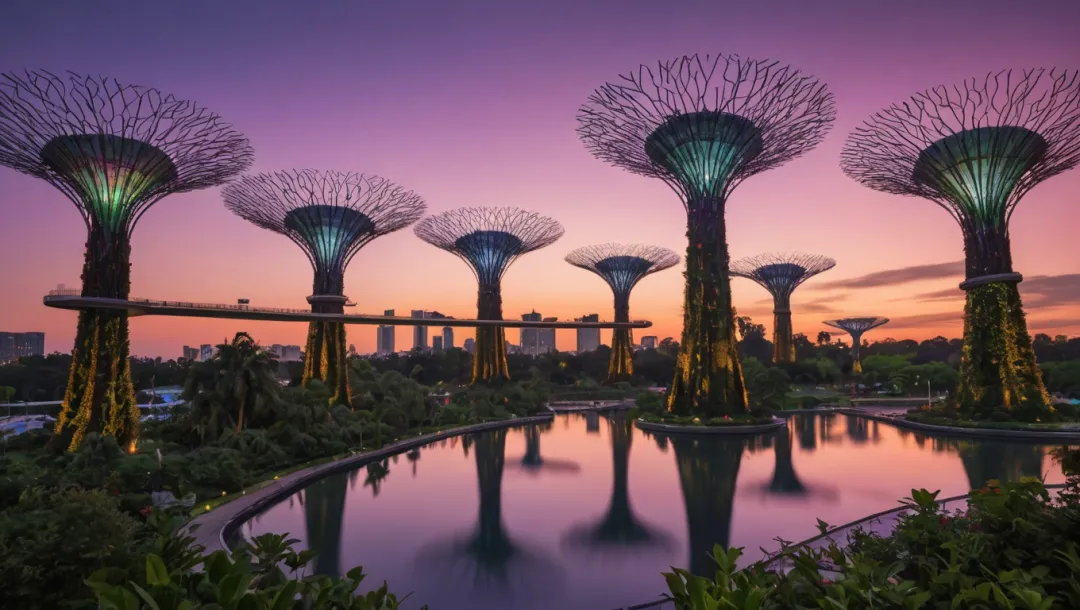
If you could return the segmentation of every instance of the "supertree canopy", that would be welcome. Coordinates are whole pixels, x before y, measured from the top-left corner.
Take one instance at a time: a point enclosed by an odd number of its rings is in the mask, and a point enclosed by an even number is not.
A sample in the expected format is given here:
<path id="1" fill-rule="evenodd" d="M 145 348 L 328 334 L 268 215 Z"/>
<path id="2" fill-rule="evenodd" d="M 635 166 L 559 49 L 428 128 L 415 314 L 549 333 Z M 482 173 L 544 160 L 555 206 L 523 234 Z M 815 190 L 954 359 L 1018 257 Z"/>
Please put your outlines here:
<path id="1" fill-rule="evenodd" d="M 738 357 L 731 297 L 724 211 L 728 196 L 742 180 L 799 156 L 821 142 L 835 115 L 833 97 L 817 79 L 774 61 L 747 59 L 732 55 L 692 55 L 640 68 L 595 90 L 578 112 L 578 135 L 596 157 L 632 172 L 662 180 L 681 196 L 687 213 L 688 237 L 683 333 L 673 382 L 668 397 L 668 409 L 681 415 L 697 409 L 708 415 L 745 412 L 747 396 Z"/>
<path id="2" fill-rule="evenodd" d="M 861 338 L 866 331 L 887 324 L 890 319 L 883 317 L 852 317 L 840 319 L 823 321 L 826 325 L 840 329 L 849 334 L 852 341 L 851 354 L 853 359 L 852 372 L 857 374 L 862 372 L 860 354 Z"/>
<path id="3" fill-rule="evenodd" d="M 579 248 L 570 252 L 565 259 L 570 264 L 597 274 L 607 282 L 614 294 L 615 322 L 629 322 L 629 300 L 631 291 L 638 282 L 648 275 L 675 266 L 680 260 L 676 253 L 666 248 L 636 244 L 626 245 L 609 243 Z M 616 328 L 613 332 L 611 354 L 609 364 L 608 381 L 613 382 L 626 379 L 633 375 L 632 344 L 631 328 Z"/>
<path id="4" fill-rule="evenodd" d="M 82 277 L 82 296 L 128 299 L 130 286 L 130 236 L 138 220 L 148 208 L 167 195 L 219 185 L 250 166 L 254 153 L 248 141 L 221 118 L 196 104 L 146 87 L 124 85 L 102 77 L 85 77 L 70 73 L 62 77 L 43 71 L 0 74 L 0 164 L 47 181 L 73 202 L 84 218 L 88 233 Z M 75 450 L 89 430 L 116 437 L 120 442 L 133 447 L 138 434 L 139 416 L 130 370 L 127 312 L 91 309 L 80 312 L 69 377 L 53 442 Z"/>
<path id="5" fill-rule="evenodd" d="M 1076 166 L 1080 159 L 1080 72 L 1037 69 L 1016 73 L 1002 71 L 952 87 L 938 86 L 876 113 L 847 139 L 840 162 L 846 174 L 877 191 L 927 198 L 945 209 L 959 223 L 964 240 L 966 280 L 959 286 L 966 291 L 964 344 L 958 398 L 961 409 L 986 413 L 995 409 L 1024 407 L 1036 413 L 1049 407 L 1049 400 L 1038 368 L 1017 287 L 1023 276 L 1013 271 L 1008 224 L 1016 205 L 1028 191 L 1046 179 Z"/>
<path id="6" fill-rule="evenodd" d="M 314 269 L 313 293 L 308 298 L 314 313 L 342 314 L 347 299 L 344 295 L 344 270 L 361 248 L 375 238 L 401 229 L 417 221 L 427 208 L 418 195 L 378 176 L 309 169 L 258 174 L 243 177 L 222 189 L 226 206 L 236 214 L 260 227 L 285 235 L 305 252 Z M 319 379 L 332 391 L 331 404 L 350 404 L 346 351 L 347 347 L 344 323 L 329 321 L 313 321 L 309 325 L 302 382 Z"/>
<path id="7" fill-rule="evenodd" d="M 521 255 L 550 245 L 562 236 L 564 231 L 561 225 L 553 219 L 516 208 L 477 207 L 456 209 L 427 217 L 416 225 L 415 232 L 422 240 L 456 255 L 469 265 L 478 281 L 478 320 L 502 320 L 501 279 L 511 264 Z M 490 381 L 509 378 L 506 357 L 505 330 L 500 327 L 477 327 L 476 334 L 472 381 Z"/>
<path id="8" fill-rule="evenodd" d="M 731 264 L 731 275 L 753 280 L 770 292 L 774 301 L 774 330 L 773 334 L 774 354 L 774 362 L 793 362 L 795 358 L 792 327 L 790 298 L 794 290 L 806 280 L 835 266 L 835 260 L 824 256 L 798 253 L 767 253 L 741 259 Z"/>

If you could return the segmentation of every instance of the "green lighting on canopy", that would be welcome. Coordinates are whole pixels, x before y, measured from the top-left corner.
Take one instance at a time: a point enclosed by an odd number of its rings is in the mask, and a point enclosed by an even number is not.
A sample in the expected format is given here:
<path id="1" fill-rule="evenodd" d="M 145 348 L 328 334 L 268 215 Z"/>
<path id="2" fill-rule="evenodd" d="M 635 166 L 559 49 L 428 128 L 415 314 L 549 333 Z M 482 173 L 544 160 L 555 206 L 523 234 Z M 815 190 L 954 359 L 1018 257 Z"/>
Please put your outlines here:
<path id="1" fill-rule="evenodd" d="M 344 265 L 351 248 L 360 238 L 375 231 L 375 225 L 368 216 L 352 208 L 330 205 L 316 204 L 301 207 L 291 210 L 285 215 L 285 226 L 294 231 L 308 244 L 317 263 L 324 266 Z"/>
<path id="2" fill-rule="evenodd" d="M 669 117 L 645 139 L 645 151 L 651 160 L 666 169 L 687 188 L 691 199 L 722 196 L 726 190 L 734 173 L 742 166 L 762 152 L 763 142 L 760 130 L 750 120 L 734 114 L 712 111 L 701 111 Z"/>
<path id="3" fill-rule="evenodd" d="M 1003 225 L 1011 196 L 1022 177 L 1044 157 L 1048 149 L 1046 140 L 1036 132 L 1021 127 L 1009 126 L 991 126 L 962 131 L 938 140 L 921 152 L 914 166 L 913 179 L 918 183 L 930 188 L 965 209 L 966 213 L 983 225 Z"/>
<path id="4" fill-rule="evenodd" d="M 166 153 L 147 143 L 110 134 L 61 135 L 46 143 L 40 153 L 42 161 L 77 192 L 93 222 L 115 232 L 123 229 L 133 209 L 158 190 L 160 186 L 177 178 L 176 167 Z"/>

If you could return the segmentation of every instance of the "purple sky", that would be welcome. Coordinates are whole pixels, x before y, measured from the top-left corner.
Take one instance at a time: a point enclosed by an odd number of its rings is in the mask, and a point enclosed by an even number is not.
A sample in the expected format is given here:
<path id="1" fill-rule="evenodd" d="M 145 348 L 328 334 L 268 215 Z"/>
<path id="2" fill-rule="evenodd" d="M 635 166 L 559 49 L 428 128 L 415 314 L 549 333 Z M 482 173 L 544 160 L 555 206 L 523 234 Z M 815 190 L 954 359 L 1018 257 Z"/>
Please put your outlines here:
<path id="1" fill-rule="evenodd" d="M 962 300 L 918 297 L 955 286 L 960 277 L 948 264 L 963 258 L 959 230 L 944 212 L 929 202 L 873 192 L 842 175 L 837 158 L 846 133 L 873 112 L 929 86 L 953 83 L 997 69 L 1051 66 L 1080 70 L 1080 3 L 1066 1 L 803 2 L 638 1 L 314 2 L 61 2 L 5 1 L 0 71 L 40 68 L 99 74 L 194 99 L 219 114 L 251 138 L 256 151 L 255 172 L 302 166 L 378 173 L 424 195 L 432 212 L 468 205 L 514 205 L 551 215 L 567 226 L 564 239 L 517 262 L 504 281 L 504 314 L 509 318 L 532 309 L 563 318 L 594 312 L 611 318 L 611 293 L 599 279 L 561 261 L 568 250 L 605 241 L 641 242 L 685 250 L 684 217 L 678 200 L 663 184 L 606 165 L 590 156 L 575 135 L 575 111 L 594 88 L 641 64 L 693 52 L 732 53 L 785 61 L 823 79 L 837 96 L 838 121 L 825 142 L 802 158 L 746 181 L 728 203 L 728 237 L 733 257 L 793 248 L 835 257 L 838 266 L 800 289 L 793 299 L 795 331 L 817 334 L 822 319 L 848 315 L 886 315 L 895 321 L 867 338 L 958 336 Z M 291 241 L 248 224 L 223 208 L 218 189 L 168 197 L 145 214 L 133 236 L 133 296 L 226 303 L 245 296 L 257 305 L 303 307 L 312 285 L 308 262 Z M 55 189 L 38 180 L 0 168 L 0 253 L 4 267 L 0 330 L 45 330 L 48 349 L 70 350 L 76 315 L 43 308 L 40 296 L 59 283 L 78 286 L 85 230 L 76 211 Z M 1014 266 L 1030 280 L 1023 285 L 1034 332 L 1080 333 L 1079 282 L 1061 276 L 1080 272 L 1077 203 L 1080 169 L 1052 179 L 1029 194 L 1012 219 Z M 461 261 L 417 240 L 410 229 L 375 240 L 355 258 L 346 275 L 346 291 L 361 312 L 426 308 L 465 318 L 475 315 L 475 280 Z M 139 355 L 176 357 L 182 344 L 217 343 L 237 330 L 249 330 L 263 343 L 302 343 L 303 325 L 146 318 L 132 321 L 132 350 Z M 646 279 L 633 295 L 631 316 L 655 321 L 654 335 L 679 336 L 683 279 L 675 268 Z M 742 279 L 733 284 L 737 307 L 772 328 L 764 290 Z M 362 352 L 375 348 L 374 327 L 350 327 L 349 340 Z M 559 348 L 573 349 L 573 331 L 559 331 Z M 400 329 L 397 346 L 407 348 L 411 332 Z M 862 276 L 897 269 L 882 282 Z"/>

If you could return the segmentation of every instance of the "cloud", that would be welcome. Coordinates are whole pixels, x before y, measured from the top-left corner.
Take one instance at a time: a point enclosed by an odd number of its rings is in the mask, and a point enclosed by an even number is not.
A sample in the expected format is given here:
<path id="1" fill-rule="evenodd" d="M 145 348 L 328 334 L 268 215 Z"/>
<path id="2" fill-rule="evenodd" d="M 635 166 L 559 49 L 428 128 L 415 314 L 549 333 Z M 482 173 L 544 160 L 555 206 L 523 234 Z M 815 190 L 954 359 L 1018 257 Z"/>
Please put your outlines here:
<path id="1" fill-rule="evenodd" d="M 881 329 L 887 332 L 889 329 L 919 329 L 929 326 L 937 326 L 945 324 L 954 325 L 962 329 L 963 312 L 960 308 L 955 311 L 920 314 L 891 318 L 889 323 Z"/>
<path id="2" fill-rule="evenodd" d="M 913 266 L 880 271 L 856 277 L 821 283 L 817 283 L 812 286 L 814 290 L 857 289 L 873 288 L 921 281 L 962 276 L 964 271 L 964 261 L 951 262 Z"/>

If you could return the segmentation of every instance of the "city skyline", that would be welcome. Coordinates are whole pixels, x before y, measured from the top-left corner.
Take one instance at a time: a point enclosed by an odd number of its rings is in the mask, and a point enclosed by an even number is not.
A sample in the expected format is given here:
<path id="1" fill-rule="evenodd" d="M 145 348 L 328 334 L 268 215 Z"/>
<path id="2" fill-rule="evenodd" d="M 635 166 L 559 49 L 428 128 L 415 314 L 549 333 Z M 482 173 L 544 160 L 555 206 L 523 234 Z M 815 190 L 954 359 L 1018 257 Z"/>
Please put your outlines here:
<path id="1" fill-rule="evenodd" d="M 1045 66 L 1080 67 L 1080 55 L 1066 26 L 1080 18 L 1080 8 L 1059 3 L 1017 16 L 1006 2 L 913 3 L 902 12 L 845 1 L 811 9 L 785 2 L 710 8 L 692 1 L 660 6 L 634 3 L 617 25 L 605 21 L 606 0 L 573 9 L 566 3 L 518 8 L 483 1 L 452 9 L 409 0 L 393 6 L 363 7 L 362 36 L 324 35 L 349 21 L 337 9 L 237 3 L 216 11 L 213 24 L 190 10 L 152 33 L 136 28 L 120 42 L 36 46 L 35 65 L 6 64 L 5 68 L 71 69 L 152 87 L 206 103 L 251 139 L 257 153 L 253 172 L 309 165 L 380 174 L 423 195 L 432 214 L 463 205 L 519 205 L 553 217 L 568 229 L 563 240 L 516 263 L 502 283 L 505 313 L 532 309 L 563 319 L 611 308 L 607 288 L 566 268 L 561 258 L 574 247 L 616 239 L 652 243 L 685 252 L 685 220 L 676 197 L 667 188 L 593 160 L 575 136 L 574 113 L 593 86 L 646 61 L 711 50 L 777 59 L 823 79 L 838 98 L 837 125 L 819 148 L 768 175 L 750 178 L 732 198 L 727 214 L 732 258 L 770 249 L 804 249 L 837 259 L 835 270 L 806 284 L 793 298 L 793 331 L 813 338 L 829 318 L 879 314 L 893 320 L 873 338 L 960 337 L 963 296 L 960 233 L 944 212 L 926 201 L 873 192 L 842 175 L 838 155 L 845 137 L 872 113 L 917 91 L 1002 69 Z M 250 297 L 252 305 L 305 308 L 311 274 L 305 257 L 229 214 L 217 189 L 168 197 L 146 214 L 133 238 L 132 296 L 223 303 Z M 47 332 L 50 350 L 70 351 L 76 315 L 43 307 L 41 297 L 59 282 L 77 286 L 86 229 L 60 194 L 31 178 L 4 169 L 0 173 L 0 255 L 11 261 L 32 251 L 35 262 L 9 271 L 0 316 L 9 327 Z M 1009 228 L 1031 333 L 1080 334 L 1079 244 L 1071 238 L 1080 171 L 1070 171 L 1031 191 Z M 361 312 L 418 308 L 467 318 L 476 305 L 469 271 L 404 231 L 369 244 L 346 272 L 345 289 Z M 265 346 L 303 343 L 305 324 L 141 317 L 131 319 L 132 354 L 174 358 L 184 343 L 215 344 L 243 329 Z M 11 8 L 25 26 L 0 42 L 1 56 L 18 57 L 28 37 L 78 41 L 73 27 L 145 19 L 147 8 L 120 14 L 118 5 L 70 7 L 71 21 L 50 21 L 46 9 L 29 3 Z M 680 338 L 682 273 L 646 278 L 631 300 L 633 318 L 653 320 L 652 336 Z M 772 331 L 771 302 L 747 281 L 732 284 L 736 309 Z M 209 29 L 191 58 L 160 59 L 197 25 Z M 375 352 L 377 327 L 349 327 L 347 340 L 364 353 Z M 768 23 L 771 34 L 687 15 L 725 13 L 725 23 Z M 949 54 L 934 45 L 910 47 L 913 38 L 949 41 Z M 338 96 L 312 97 L 327 81 L 341 85 Z M 285 87 L 278 76 L 288 68 L 303 68 Z M 574 344 L 573 330 L 559 330 L 557 344 Z M 406 40 L 389 35 L 407 24 L 415 35 Z M 917 18 L 920 3 L 932 8 L 935 20 Z M 354 100 L 376 90 L 358 111 Z M 437 111 L 424 104 L 434 96 L 441 100 Z M 458 342 L 472 336 L 472 329 L 459 329 Z M 621 32 L 614 44 L 599 33 Z M 551 43 L 556 29 L 564 42 Z"/>

